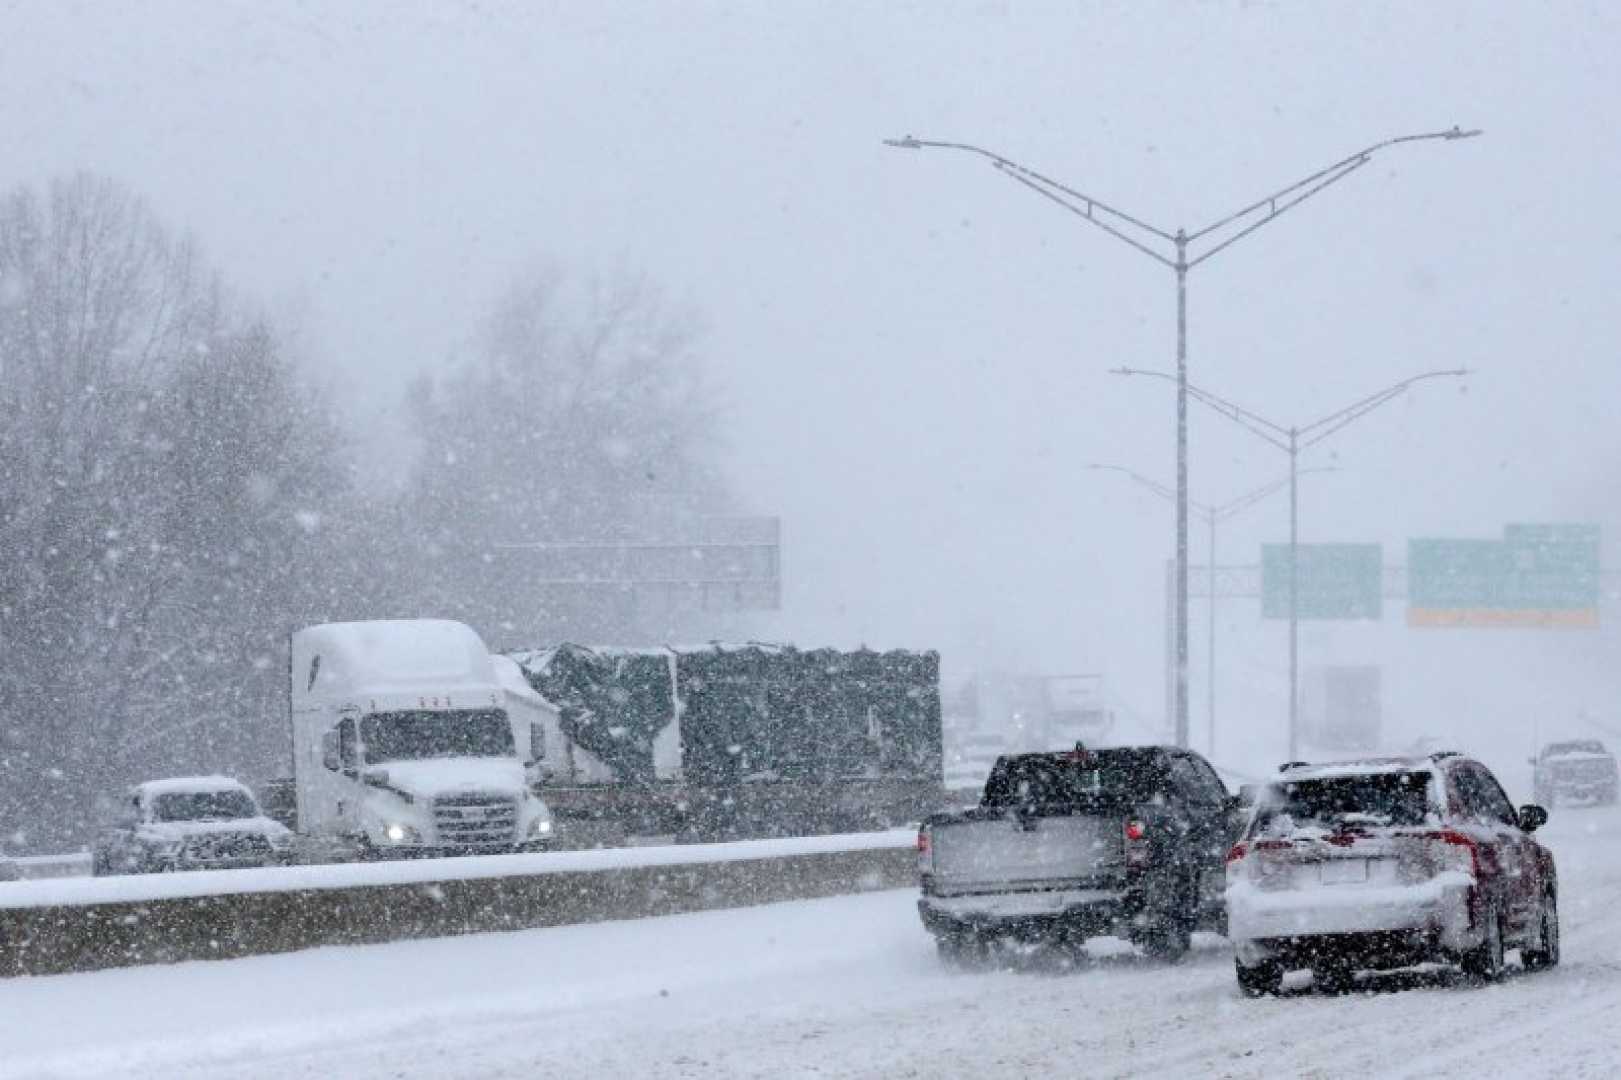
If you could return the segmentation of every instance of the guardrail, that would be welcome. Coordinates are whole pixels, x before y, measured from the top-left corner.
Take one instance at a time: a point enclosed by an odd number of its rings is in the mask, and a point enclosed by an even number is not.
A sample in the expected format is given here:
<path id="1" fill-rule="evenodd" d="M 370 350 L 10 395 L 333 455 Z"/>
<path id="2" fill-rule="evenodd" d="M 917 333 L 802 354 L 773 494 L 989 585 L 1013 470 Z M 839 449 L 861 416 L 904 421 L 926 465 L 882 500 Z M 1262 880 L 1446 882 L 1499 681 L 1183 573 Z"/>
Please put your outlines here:
<path id="1" fill-rule="evenodd" d="M 914 833 L 896 831 L 874 834 L 589 852 L 499 856 L 351 866 L 311 866 L 63 881 L 31 881 L 0 885 L 0 976 L 43 975 L 141 964 L 247 956 L 331 945 L 358 944 L 645 917 L 907 886 L 915 880 Z"/>

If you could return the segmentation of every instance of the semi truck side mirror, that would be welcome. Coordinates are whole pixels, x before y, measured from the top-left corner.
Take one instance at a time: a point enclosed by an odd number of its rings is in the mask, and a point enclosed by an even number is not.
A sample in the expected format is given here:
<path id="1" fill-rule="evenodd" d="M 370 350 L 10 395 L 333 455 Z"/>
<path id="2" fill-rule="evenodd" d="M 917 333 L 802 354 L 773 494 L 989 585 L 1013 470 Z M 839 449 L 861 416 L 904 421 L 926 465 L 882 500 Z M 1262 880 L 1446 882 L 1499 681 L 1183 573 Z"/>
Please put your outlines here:
<path id="1" fill-rule="evenodd" d="M 322 749 L 322 763 L 327 770 L 336 772 L 342 770 L 342 763 L 339 744 L 339 736 L 337 730 L 331 730 L 323 733 L 321 741 Z"/>

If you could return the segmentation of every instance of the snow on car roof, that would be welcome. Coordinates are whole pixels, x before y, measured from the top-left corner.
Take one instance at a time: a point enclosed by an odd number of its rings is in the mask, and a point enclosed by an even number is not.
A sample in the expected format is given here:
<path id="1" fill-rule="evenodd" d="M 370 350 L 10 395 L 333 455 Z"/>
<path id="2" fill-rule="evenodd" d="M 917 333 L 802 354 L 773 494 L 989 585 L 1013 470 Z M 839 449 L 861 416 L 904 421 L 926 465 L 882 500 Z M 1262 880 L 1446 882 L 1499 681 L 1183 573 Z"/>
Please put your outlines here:
<path id="1" fill-rule="evenodd" d="M 1292 765 L 1280 771 L 1279 780 L 1290 781 L 1384 774 L 1430 769 L 1435 761 L 1429 757 L 1390 757 L 1318 763 L 1303 763 Z"/>
<path id="2" fill-rule="evenodd" d="M 230 791 L 239 791 L 251 794 L 243 783 L 231 777 L 219 775 L 178 777 L 148 781 L 135 786 L 137 790 L 148 796 L 167 794 L 181 794 L 201 792 Z"/>

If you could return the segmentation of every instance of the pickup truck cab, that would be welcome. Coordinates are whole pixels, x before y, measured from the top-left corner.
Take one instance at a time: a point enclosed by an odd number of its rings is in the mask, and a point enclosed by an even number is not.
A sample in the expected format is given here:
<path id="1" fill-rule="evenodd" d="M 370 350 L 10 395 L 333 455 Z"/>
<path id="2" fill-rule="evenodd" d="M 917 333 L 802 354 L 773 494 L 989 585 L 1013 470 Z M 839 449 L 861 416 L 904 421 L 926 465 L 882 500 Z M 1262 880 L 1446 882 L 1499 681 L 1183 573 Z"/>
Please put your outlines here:
<path id="1" fill-rule="evenodd" d="M 1181 748 L 1148 746 L 1002 756 L 992 770 L 977 808 L 927 818 L 919 832 L 920 915 L 947 962 L 980 959 L 998 938 L 1077 945 L 1092 937 L 1110 935 L 1126 938 L 1154 957 L 1175 960 L 1186 951 L 1196 928 L 1225 932 L 1224 856 L 1242 824 L 1241 810 L 1213 768 L 1199 755 Z"/>

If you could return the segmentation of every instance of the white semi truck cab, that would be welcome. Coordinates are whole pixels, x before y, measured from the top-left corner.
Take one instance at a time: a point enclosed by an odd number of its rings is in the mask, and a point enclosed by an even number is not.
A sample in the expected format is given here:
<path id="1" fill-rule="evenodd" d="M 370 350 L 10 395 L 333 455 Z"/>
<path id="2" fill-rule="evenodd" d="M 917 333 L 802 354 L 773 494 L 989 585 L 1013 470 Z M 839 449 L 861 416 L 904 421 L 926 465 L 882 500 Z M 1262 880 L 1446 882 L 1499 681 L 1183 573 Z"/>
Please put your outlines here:
<path id="1" fill-rule="evenodd" d="M 510 713 L 487 646 L 471 628 L 454 621 L 422 619 L 321 624 L 294 632 L 290 641 L 290 701 L 297 817 L 301 834 L 357 847 L 366 855 L 476 854 L 545 849 L 553 840 L 553 816 L 531 787 L 544 735 Z"/>

